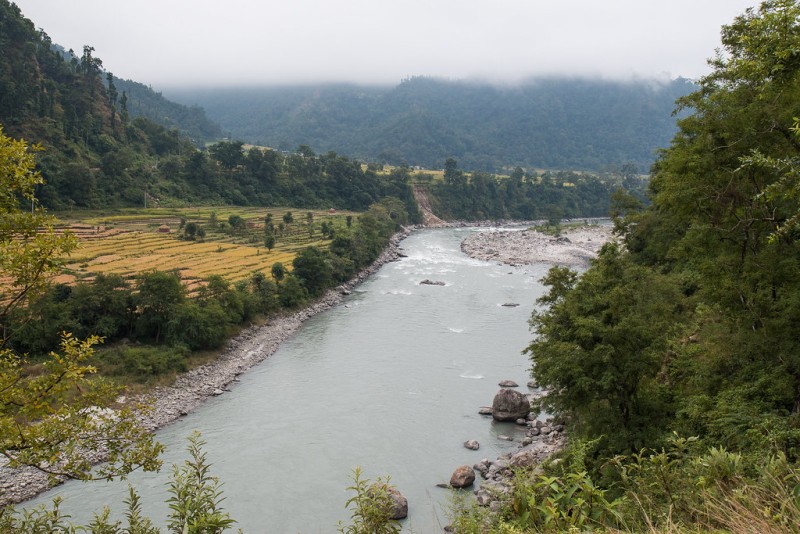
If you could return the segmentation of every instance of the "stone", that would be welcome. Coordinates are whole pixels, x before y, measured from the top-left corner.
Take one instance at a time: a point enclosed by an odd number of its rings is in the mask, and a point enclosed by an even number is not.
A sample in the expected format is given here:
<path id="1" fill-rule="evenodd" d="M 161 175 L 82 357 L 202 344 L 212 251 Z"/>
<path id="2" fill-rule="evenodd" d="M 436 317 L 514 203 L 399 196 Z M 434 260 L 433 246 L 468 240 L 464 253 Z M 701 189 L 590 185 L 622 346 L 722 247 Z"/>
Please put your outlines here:
<path id="1" fill-rule="evenodd" d="M 539 384 L 534 380 L 531 380 L 527 382 L 527 387 L 532 389 L 536 389 L 539 388 Z"/>
<path id="2" fill-rule="evenodd" d="M 515 421 L 515 423 L 518 425 L 522 426 L 526 426 L 528 425 L 528 421 L 527 418 L 520 418 Z"/>
<path id="3" fill-rule="evenodd" d="M 469 440 L 463 443 L 464 447 L 471 450 L 477 450 L 481 447 L 480 446 L 479 442 L 475 440 Z"/>
<path id="4" fill-rule="evenodd" d="M 408 503 L 407 499 L 400 491 L 393 487 L 385 484 L 374 484 L 367 490 L 368 496 L 374 496 L 377 491 L 385 491 L 389 499 L 389 506 L 392 508 L 389 510 L 390 518 L 394 520 L 406 518 L 408 514 Z"/>
<path id="5" fill-rule="evenodd" d="M 501 305 L 504 307 L 517 307 L 521 305 L 518 303 L 508 302 Z"/>
<path id="6" fill-rule="evenodd" d="M 420 281 L 419 284 L 422 285 L 442 286 L 446 286 L 445 282 L 441 281 L 435 281 L 427 279 Z"/>
<path id="7" fill-rule="evenodd" d="M 513 388 L 518 387 L 518 385 L 515 381 L 511 380 L 503 380 L 497 384 L 501 387 L 508 387 Z"/>
<path id="8" fill-rule="evenodd" d="M 538 436 L 541 434 L 541 430 L 539 428 L 535 427 L 533 427 L 527 432 L 532 436 Z"/>
<path id="9" fill-rule="evenodd" d="M 478 413 L 482 415 L 492 415 L 493 411 L 491 407 L 486 407 L 484 406 L 479 409 Z"/>
<path id="10" fill-rule="evenodd" d="M 539 455 L 536 450 L 529 449 L 523 450 L 516 453 L 512 456 L 509 462 L 509 467 L 514 468 L 523 468 L 532 466 L 539 462 Z"/>
<path id="11" fill-rule="evenodd" d="M 223 394 L 225 392 L 221 389 L 217 388 L 216 390 L 215 388 L 212 394 L 215 396 L 218 396 Z"/>
<path id="12" fill-rule="evenodd" d="M 467 465 L 462 465 L 455 470 L 452 475 L 450 481 L 450 485 L 454 488 L 464 488 L 472 486 L 475 480 L 475 474 L 472 468 Z"/>
<path id="13" fill-rule="evenodd" d="M 492 408 L 492 415 L 495 420 L 500 421 L 514 421 L 520 418 L 527 418 L 530 408 L 530 403 L 527 397 L 514 389 L 505 388 L 498 391 L 494 398 Z"/>
<path id="14" fill-rule="evenodd" d="M 498 435 L 498 439 L 506 441 L 513 441 L 513 438 L 509 436 L 505 435 Z"/>

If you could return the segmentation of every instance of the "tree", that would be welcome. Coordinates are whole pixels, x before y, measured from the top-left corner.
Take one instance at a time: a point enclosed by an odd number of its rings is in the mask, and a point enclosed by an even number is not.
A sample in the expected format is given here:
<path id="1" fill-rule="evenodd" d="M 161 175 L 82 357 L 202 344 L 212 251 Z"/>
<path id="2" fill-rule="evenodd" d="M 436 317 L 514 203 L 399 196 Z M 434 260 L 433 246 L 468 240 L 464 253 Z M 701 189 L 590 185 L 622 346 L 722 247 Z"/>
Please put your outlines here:
<path id="1" fill-rule="evenodd" d="M 235 232 L 239 232 L 243 231 L 246 227 L 246 222 L 241 216 L 233 214 L 235 215 L 229 215 L 228 222 L 231 228 Z"/>
<path id="2" fill-rule="evenodd" d="M 119 394 L 119 388 L 91 377 L 97 370 L 88 363 L 100 338 L 91 336 L 82 342 L 65 333 L 59 350 L 52 353 L 35 373 L 31 373 L 25 358 L 6 346 L 13 333 L 7 329 L 8 313 L 26 304 L 45 289 L 48 277 L 59 270 L 62 257 L 76 246 L 73 236 L 55 233 L 52 218 L 36 207 L 33 188 L 43 180 L 34 169 L 33 155 L 25 142 L 9 139 L 0 131 L 0 277 L 6 279 L 1 299 L 0 320 L 3 324 L 3 336 L 0 348 L 0 454 L 8 460 L 11 467 L 31 466 L 49 474 L 81 479 L 106 478 L 125 474 L 140 467 L 151 471 L 161 466 L 158 457 L 162 449 L 136 418 L 133 407 L 112 410 L 108 408 Z M 94 471 L 87 457 L 92 453 L 105 453 L 109 462 Z"/>
<path id="3" fill-rule="evenodd" d="M 546 310 L 534 312 L 530 324 L 538 335 L 526 350 L 533 362 L 533 372 L 538 382 L 550 392 L 542 401 L 548 410 L 573 417 L 574 428 L 579 434 L 594 437 L 604 434 L 611 453 L 634 452 L 661 433 L 669 412 L 666 392 L 655 378 L 663 367 L 669 332 L 675 330 L 681 319 L 674 304 L 680 301 L 679 291 L 670 279 L 635 264 L 616 245 L 606 244 L 592 267 L 578 280 L 575 274 L 563 267 L 554 267 L 542 281 L 551 290 L 537 301 L 539 305 L 550 305 Z"/>
<path id="4" fill-rule="evenodd" d="M 185 290 L 177 273 L 170 273 L 158 271 L 151 271 L 139 275 L 137 287 L 138 291 L 134 300 L 139 316 L 136 326 L 137 336 L 154 339 L 156 344 L 160 342 L 162 330 L 170 318 L 172 311 L 185 300 Z"/>
<path id="5" fill-rule="evenodd" d="M 464 185 L 466 182 L 463 172 L 458 168 L 458 162 L 453 158 L 449 158 L 445 161 L 444 174 L 444 180 L 447 185 Z"/>
<path id="6" fill-rule="evenodd" d="M 187 239 L 194 240 L 198 232 L 199 226 L 196 222 L 188 222 L 184 228 L 184 233 Z"/>
<path id="7" fill-rule="evenodd" d="M 284 266 L 281 262 L 275 262 L 271 268 L 271 274 L 274 280 L 279 283 L 281 282 L 286 274 L 286 270 Z"/>
<path id="8" fill-rule="evenodd" d="M 293 221 L 293 216 L 291 211 L 287 211 L 283 216 L 283 220 L 286 225 L 291 224 Z"/>

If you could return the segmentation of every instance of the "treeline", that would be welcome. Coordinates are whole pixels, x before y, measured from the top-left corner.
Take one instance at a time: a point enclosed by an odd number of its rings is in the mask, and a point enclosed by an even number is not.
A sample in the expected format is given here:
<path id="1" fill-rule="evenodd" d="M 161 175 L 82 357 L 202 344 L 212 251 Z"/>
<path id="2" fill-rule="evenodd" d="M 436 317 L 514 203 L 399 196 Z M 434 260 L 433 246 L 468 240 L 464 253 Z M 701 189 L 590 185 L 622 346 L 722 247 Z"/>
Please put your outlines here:
<path id="1" fill-rule="evenodd" d="M 362 211 L 387 195 L 411 201 L 410 189 L 395 176 L 374 173 L 356 161 L 330 153 L 318 157 L 307 146 L 292 154 L 255 148 L 246 151 L 242 142 L 222 142 L 200 151 L 177 127 L 190 130 L 195 142 L 217 132 L 197 109 L 172 104 L 140 84 L 116 79 L 87 45 L 79 56 L 55 47 L 48 36 L 23 17 L 18 7 L 7 0 L 0 1 L 0 122 L 8 134 L 45 147 L 37 162 L 46 183 L 38 185 L 34 194 L 46 208 L 58 210 L 142 205 L 147 198 L 148 205 L 225 204 L 250 205 L 284 205 L 302 208 L 336 208 Z"/>
<path id="2" fill-rule="evenodd" d="M 606 245 L 590 269 L 581 276 L 564 268 L 552 269 L 543 282 L 549 287 L 531 321 L 537 337 L 528 348 L 535 378 L 548 392 L 540 405 L 569 425 L 570 446 L 545 474 L 520 480 L 505 521 L 520 531 L 547 529 L 663 531 L 795 532 L 800 521 L 800 338 L 797 334 L 800 305 L 800 200 L 798 186 L 800 74 L 800 4 L 795 0 L 773 0 L 749 10 L 721 31 L 724 49 L 711 64 L 713 72 L 700 80 L 700 89 L 679 102 L 694 113 L 678 122 L 680 130 L 656 164 L 649 191 L 651 205 L 646 209 L 628 195 L 615 196 L 616 228 L 623 242 Z"/>
<path id="3" fill-rule="evenodd" d="M 53 286 L 26 307 L 17 308 L 0 326 L 8 334 L 6 347 L 37 360 L 58 349 L 65 331 L 80 339 L 95 335 L 102 336 L 110 347 L 96 352 L 98 366 L 104 374 L 142 381 L 162 374 L 186 370 L 192 352 L 219 348 L 240 325 L 247 324 L 258 316 L 267 316 L 301 307 L 327 290 L 348 280 L 375 260 L 386 246 L 390 236 L 410 221 L 403 202 L 395 198 L 387 198 L 372 206 L 349 226 L 336 226 L 334 238 L 328 248 L 312 246 L 300 251 L 290 265 L 272 264 L 271 278 L 259 272 L 235 285 L 218 276 L 211 276 L 191 299 L 177 272 L 146 271 L 132 281 L 113 274 L 98 274 L 92 282 L 83 282 L 72 286 L 60 284 Z"/>
<path id="4" fill-rule="evenodd" d="M 533 171 L 526 172 L 518 166 L 509 176 L 501 179 L 484 172 L 465 173 L 458 168 L 458 161 L 449 157 L 445 163 L 444 180 L 432 181 L 430 176 L 416 179 L 426 185 L 434 212 L 440 217 L 451 220 L 486 220 L 490 219 L 545 220 L 557 221 L 563 218 L 608 216 L 611 205 L 611 199 L 615 191 L 622 189 L 637 198 L 644 198 L 646 181 L 639 177 L 635 165 L 627 164 L 615 173 L 605 173 L 601 175 L 591 175 L 566 171 L 537 173 Z"/>
<path id="5" fill-rule="evenodd" d="M 458 160 L 465 169 L 498 172 L 508 167 L 591 170 L 598 172 L 611 165 L 631 162 L 646 170 L 654 162 L 658 148 L 666 146 L 675 132 L 674 101 L 696 88 L 689 80 L 619 82 L 585 79 L 540 79 L 506 87 L 474 82 L 452 81 L 414 76 L 393 87 L 341 85 L 171 90 L 169 96 L 183 103 L 202 105 L 209 115 L 236 138 L 282 150 L 291 150 L 303 143 L 320 152 L 335 151 L 378 163 L 418 165 L 438 169 L 449 156 Z"/>

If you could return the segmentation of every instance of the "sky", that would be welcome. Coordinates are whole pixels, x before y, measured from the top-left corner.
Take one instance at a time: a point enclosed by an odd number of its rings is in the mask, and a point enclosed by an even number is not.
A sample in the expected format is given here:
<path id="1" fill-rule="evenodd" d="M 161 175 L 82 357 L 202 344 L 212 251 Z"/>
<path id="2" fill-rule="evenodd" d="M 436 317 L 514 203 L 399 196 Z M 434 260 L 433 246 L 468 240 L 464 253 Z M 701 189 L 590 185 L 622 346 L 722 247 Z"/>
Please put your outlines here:
<path id="1" fill-rule="evenodd" d="M 223 0 L 13 0 L 27 17 L 57 43 L 80 54 L 85 44 L 94 47 L 105 68 L 116 75 L 160 88 L 195 86 L 201 87 L 339 82 L 366 84 L 396 84 L 404 78 L 419 75 L 453 79 L 476 79 L 512 84 L 528 78 L 558 75 L 620 79 L 661 79 L 683 77 L 695 79 L 709 72 L 706 61 L 720 45 L 720 27 L 760 2 L 751 0 Z"/>

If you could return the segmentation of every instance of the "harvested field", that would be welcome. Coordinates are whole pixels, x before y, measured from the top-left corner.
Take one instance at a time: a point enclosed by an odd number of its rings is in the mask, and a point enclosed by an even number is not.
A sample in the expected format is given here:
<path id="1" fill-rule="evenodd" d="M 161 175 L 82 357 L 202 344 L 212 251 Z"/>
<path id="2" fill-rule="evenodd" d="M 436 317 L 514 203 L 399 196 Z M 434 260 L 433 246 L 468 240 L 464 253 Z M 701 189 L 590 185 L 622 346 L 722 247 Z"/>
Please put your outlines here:
<path id="1" fill-rule="evenodd" d="M 154 209 L 148 210 L 120 210 L 112 214 L 90 212 L 63 218 L 60 230 L 73 232 L 81 245 L 65 261 L 65 272 L 57 278 L 57 282 L 66 283 L 92 279 L 98 274 L 118 274 L 129 279 L 149 270 L 178 271 L 190 291 L 197 289 L 212 275 L 219 275 L 233 283 L 244 279 L 259 271 L 270 277 L 272 265 L 279 261 L 289 268 L 296 253 L 310 245 L 325 247 L 330 243 L 330 236 L 323 236 L 322 225 L 341 230 L 345 227 L 347 216 L 357 216 L 349 212 L 313 211 L 309 224 L 308 211 L 288 208 L 243 208 L 222 207 L 216 208 Z M 276 244 L 272 250 L 267 249 L 264 242 L 267 213 L 271 214 Z M 191 222 L 196 230 L 202 228 L 204 237 L 187 235 L 187 227 Z M 242 227 L 232 228 L 228 222 L 233 215 L 245 221 Z M 292 211 L 293 222 L 284 222 L 283 216 Z"/>

